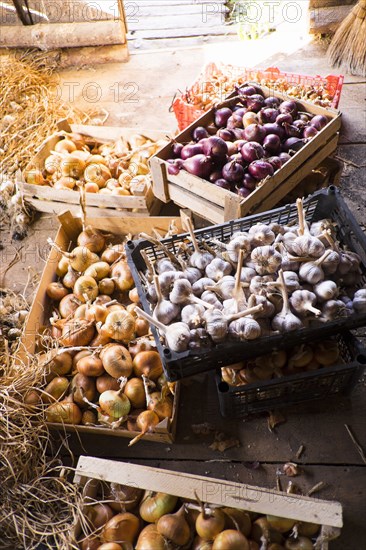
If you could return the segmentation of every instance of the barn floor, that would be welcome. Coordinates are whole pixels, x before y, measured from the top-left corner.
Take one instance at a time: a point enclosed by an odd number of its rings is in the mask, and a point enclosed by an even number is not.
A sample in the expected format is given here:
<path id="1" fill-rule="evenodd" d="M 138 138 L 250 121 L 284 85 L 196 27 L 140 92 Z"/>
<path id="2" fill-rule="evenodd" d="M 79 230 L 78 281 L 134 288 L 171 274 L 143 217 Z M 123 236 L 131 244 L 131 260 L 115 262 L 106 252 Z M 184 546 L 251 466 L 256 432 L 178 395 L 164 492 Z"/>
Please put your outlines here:
<path id="1" fill-rule="evenodd" d="M 266 417 L 258 417 L 247 420 L 225 420 L 220 416 L 216 391 L 212 376 L 204 376 L 183 384 L 179 414 L 176 443 L 172 445 L 142 443 L 128 450 L 125 439 L 81 437 L 69 436 L 69 443 L 75 453 L 115 458 L 273 488 L 276 486 L 276 470 L 287 461 L 294 460 L 302 466 L 302 474 L 294 480 L 304 493 L 320 481 L 326 485 L 315 497 L 339 500 L 344 506 L 344 527 L 341 537 L 330 546 L 335 550 L 355 550 L 366 540 L 365 465 L 345 429 L 344 424 L 349 424 L 362 447 L 366 449 L 366 390 L 364 380 L 358 384 L 351 398 L 343 398 L 301 406 L 285 411 L 287 421 L 269 432 Z M 175 130 L 175 117 L 169 110 L 174 94 L 192 82 L 204 64 L 220 52 L 220 57 L 243 65 L 274 66 L 294 72 L 325 75 L 332 72 L 327 64 L 324 46 L 298 41 L 298 51 L 289 51 L 289 44 L 271 57 L 261 57 L 253 51 L 250 55 L 229 43 L 226 50 L 211 45 L 150 52 L 131 56 L 130 62 L 97 65 L 76 70 L 68 69 L 60 72 L 60 86 L 64 97 L 74 86 L 75 96 L 70 98 L 80 108 L 93 108 L 91 90 L 101 90 L 100 102 L 95 107 L 102 106 L 109 114 L 106 124 L 145 128 Z M 343 112 L 343 130 L 337 155 L 345 161 L 341 190 L 361 225 L 365 225 L 366 188 L 366 142 L 365 135 L 366 121 L 363 106 L 366 85 L 364 80 L 346 75 L 340 108 Z M 47 247 L 46 238 L 54 235 L 58 223 L 48 215 L 38 220 L 32 228 L 23 248 L 23 262 L 7 272 L 6 285 L 20 290 L 27 279 L 29 265 L 40 271 Z M 194 435 L 191 425 L 206 423 L 240 441 L 240 445 L 221 453 L 210 448 L 214 435 Z M 305 447 L 300 459 L 295 458 L 300 445 Z M 284 477 L 282 486 L 286 487 L 288 479 Z"/>

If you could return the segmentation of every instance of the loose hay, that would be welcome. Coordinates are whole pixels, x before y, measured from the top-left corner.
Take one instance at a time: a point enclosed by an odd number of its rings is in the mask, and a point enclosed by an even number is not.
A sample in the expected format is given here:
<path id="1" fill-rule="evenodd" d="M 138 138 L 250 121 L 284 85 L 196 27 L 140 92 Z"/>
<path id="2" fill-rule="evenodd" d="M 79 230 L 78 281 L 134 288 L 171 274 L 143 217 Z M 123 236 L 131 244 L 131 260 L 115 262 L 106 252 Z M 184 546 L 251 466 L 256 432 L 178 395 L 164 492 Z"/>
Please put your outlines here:
<path id="1" fill-rule="evenodd" d="M 57 94 L 57 85 L 58 81 L 55 72 L 58 63 L 46 53 L 35 50 L 29 50 L 20 53 L 12 54 L 1 59 L 0 68 L 0 111 L 1 115 L 0 122 L 0 171 L 12 176 L 19 168 L 23 169 L 34 155 L 36 149 L 48 135 L 57 130 L 57 121 L 62 118 L 70 117 L 76 122 L 83 122 L 84 116 L 80 112 L 61 101 Z"/>

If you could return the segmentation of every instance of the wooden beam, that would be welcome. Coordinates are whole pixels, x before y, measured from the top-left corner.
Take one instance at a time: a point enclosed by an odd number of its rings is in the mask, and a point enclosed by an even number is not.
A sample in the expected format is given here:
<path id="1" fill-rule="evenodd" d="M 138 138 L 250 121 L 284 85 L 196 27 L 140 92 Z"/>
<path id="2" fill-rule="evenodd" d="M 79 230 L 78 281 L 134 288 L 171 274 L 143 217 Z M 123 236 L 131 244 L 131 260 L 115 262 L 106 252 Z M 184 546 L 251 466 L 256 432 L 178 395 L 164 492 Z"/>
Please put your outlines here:
<path id="1" fill-rule="evenodd" d="M 38 24 L 31 26 L 2 26 L 0 33 L 0 47 L 7 47 L 11 48 L 18 47 L 22 48 L 35 47 L 45 51 L 60 48 L 69 48 L 87 46 L 92 46 L 126 44 L 126 34 L 121 27 L 121 21 L 117 21 L 109 20 L 107 21 L 70 23 Z"/>

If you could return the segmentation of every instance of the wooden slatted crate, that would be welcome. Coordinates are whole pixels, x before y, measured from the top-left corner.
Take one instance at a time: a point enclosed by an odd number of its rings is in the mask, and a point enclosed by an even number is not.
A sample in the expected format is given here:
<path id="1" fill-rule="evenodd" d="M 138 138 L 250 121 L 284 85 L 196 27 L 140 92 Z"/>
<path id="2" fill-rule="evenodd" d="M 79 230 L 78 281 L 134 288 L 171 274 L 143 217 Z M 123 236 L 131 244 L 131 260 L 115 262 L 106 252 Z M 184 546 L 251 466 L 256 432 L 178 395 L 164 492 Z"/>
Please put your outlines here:
<path id="1" fill-rule="evenodd" d="M 110 482 L 154 492 L 162 492 L 195 501 L 199 497 L 203 502 L 214 505 L 233 508 L 261 514 L 268 514 L 295 520 L 315 523 L 321 525 L 321 534 L 333 532 L 335 539 L 343 525 L 342 508 L 340 502 L 328 501 L 278 491 L 261 487 L 185 473 L 91 457 L 81 456 L 77 464 L 74 481 L 84 487 L 84 503 L 93 503 L 97 493 L 99 482 Z M 77 523 L 75 531 L 76 541 L 81 537 L 81 526 Z M 328 550 L 328 542 L 323 542 L 320 546 L 316 546 L 320 550 Z"/>
<path id="2" fill-rule="evenodd" d="M 171 200 L 180 206 L 188 208 L 197 214 L 213 223 L 221 223 L 273 208 L 324 160 L 333 153 L 337 146 L 341 124 L 341 115 L 339 111 L 323 108 L 306 102 L 298 101 L 302 111 L 326 116 L 330 121 L 318 134 L 301 149 L 279 170 L 270 178 L 256 188 L 245 200 L 232 192 L 218 187 L 205 180 L 181 170 L 178 175 L 169 175 L 167 160 L 173 157 L 171 142 L 150 159 L 150 164 L 153 181 L 153 191 L 155 196 L 164 202 Z M 214 110 L 213 108 L 189 126 L 175 138 L 175 142 L 186 143 L 192 140 L 192 131 L 198 126 L 206 126 L 212 123 L 214 119 Z M 273 96 L 283 99 L 287 99 L 281 94 L 262 87 L 265 97 Z"/>
<path id="3" fill-rule="evenodd" d="M 153 194 L 151 186 L 148 186 L 145 196 L 128 196 L 106 195 L 98 193 L 86 193 L 87 215 L 91 217 L 110 217 L 117 216 L 138 217 L 155 216 L 159 214 L 162 204 Z M 78 190 L 58 190 L 48 186 L 33 185 L 29 184 L 22 178 L 20 185 L 25 201 L 33 206 L 37 211 L 58 214 L 67 208 L 73 215 L 79 215 L 80 211 Z M 70 126 L 65 120 L 59 124 L 60 131 L 74 132 L 96 138 L 106 143 L 116 140 L 120 137 L 127 138 L 132 134 L 140 133 L 154 140 L 165 139 L 168 132 L 150 130 L 146 132 L 140 129 L 98 126 L 90 126 L 73 124 Z M 43 167 L 45 160 L 61 138 L 60 134 L 54 134 L 45 140 L 32 160 L 28 165 L 24 172 L 34 167 Z"/>
<path id="4" fill-rule="evenodd" d="M 37 350 L 37 340 L 42 326 L 48 325 L 49 317 L 51 313 L 51 301 L 47 296 L 45 290 L 49 283 L 58 280 L 55 271 L 61 255 L 52 249 L 48 257 L 25 327 L 20 356 L 26 362 Z M 116 237 L 125 235 L 129 233 L 136 234 L 143 231 L 151 234 L 154 228 L 162 233 L 167 232 L 173 218 L 179 231 L 183 230 L 180 218 L 162 217 L 134 218 L 115 218 L 88 218 L 88 224 L 94 228 L 111 234 Z M 77 237 L 82 229 L 81 219 L 72 217 L 69 211 L 59 216 L 60 225 L 54 242 L 63 250 L 69 250 L 70 245 L 75 245 Z M 166 443 L 174 442 L 177 418 L 179 393 L 179 384 L 175 394 L 172 419 L 163 419 L 155 428 L 155 432 L 143 435 L 144 440 Z M 139 433 L 120 429 L 111 429 L 107 427 L 99 426 L 68 425 L 53 423 L 48 423 L 50 428 L 58 431 L 77 432 L 97 435 L 101 434 L 127 438 L 134 438 Z"/>

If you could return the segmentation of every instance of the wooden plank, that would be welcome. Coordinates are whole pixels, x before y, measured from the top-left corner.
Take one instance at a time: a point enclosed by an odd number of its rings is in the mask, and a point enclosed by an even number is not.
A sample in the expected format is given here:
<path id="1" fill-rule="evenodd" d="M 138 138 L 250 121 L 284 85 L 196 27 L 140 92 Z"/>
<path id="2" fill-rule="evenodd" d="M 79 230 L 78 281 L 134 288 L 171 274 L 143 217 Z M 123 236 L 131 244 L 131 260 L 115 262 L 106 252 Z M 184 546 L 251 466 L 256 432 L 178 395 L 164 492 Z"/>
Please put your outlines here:
<path id="1" fill-rule="evenodd" d="M 171 200 L 176 204 L 183 208 L 188 208 L 206 219 L 214 223 L 222 223 L 224 215 L 223 209 L 219 206 L 209 201 L 197 194 L 192 193 L 174 184 L 169 184 L 169 192 Z"/>
<path id="2" fill-rule="evenodd" d="M 126 35 L 121 33 L 121 28 L 120 21 L 108 20 L 109 21 L 66 23 L 40 24 L 27 26 L 17 27 L 17 32 L 14 32 L 14 26 L 2 26 L 0 37 L 0 46 L 11 48 L 21 48 L 36 47 L 44 51 L 65 47 L 70 48 L 74 47 L 122 44 L 126 44 Z"/>
<path id="3" fill-rule="evenodd" d="M 157 31 L 153 30 L 141 30 L 135 31 L 133 35 L 128 35 L 128 40 L 135 39 L 160 39 L 199 36 L 216 36 L 237 35 L 237 29 L 236 25 L 217 25 L 212 27 L 202 24 L 202 26 L 193 29 L 189 28 L 180 29 L 180 27 L 172 29 L 161 29 Z"/>
<path id="4" fill-rule="evenodd" d="M 182 15 L 181 13 L 173 14 L 169 12 L 165 12 L 165 15 L 159 15 L 147 17 L 138 15 L 136 19 L 131 19 L 129 22 L 129 32 L 136 32 L 147 31 L 160 36 L 159 30 L 174 30 L 176 33 L 179 28 L 179 34 L 184 35 L 186 29 L 190 31 L 196 29 L 207 28 L 208 33 L 211 27 L 217 27 L 224 24 L 224 12 L 208 12 L 203 14 L 201 10 L 196 13 Z"/>
<path id="5" fill-rule="evenodd" d="M 92 457 L 81 456 L 78 462 L 75 481 L 83 477 L 135 486 L 148 490 L 157 492 L 159 491 L 189 499 L 196 500 L 196 493 L 203 502 L 237 508 L 258 513 L 278 515 L 283 517 L 337 527 L 343 527 L 341 503 L 327 501 L 265 489 L 260 487 L 183 473 L 126 463 L 120 463 Z"/>

